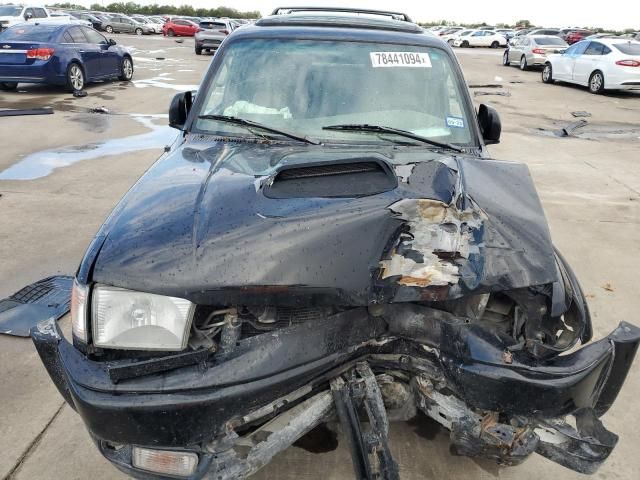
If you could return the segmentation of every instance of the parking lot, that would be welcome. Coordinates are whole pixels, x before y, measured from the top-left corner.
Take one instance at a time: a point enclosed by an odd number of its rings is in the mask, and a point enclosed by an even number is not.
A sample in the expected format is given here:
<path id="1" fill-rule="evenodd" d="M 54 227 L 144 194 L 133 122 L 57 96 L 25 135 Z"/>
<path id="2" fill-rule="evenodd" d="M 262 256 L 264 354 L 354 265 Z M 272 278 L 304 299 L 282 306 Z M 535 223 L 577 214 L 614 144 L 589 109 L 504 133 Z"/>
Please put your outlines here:
<path id="1" fill-rule="evenodd" d="M 133 83 L 113 82 L 88 85 L 86 97 L 77 98 L 57 87 L 20 85 L 17 92 L 0 92 L 0 108 L 53 107 L 54 115 L 0 118 L 0 299 L 47 275 L 73 273 L 94 233 L 124 193 L 176 137 L 177 131 L 167 127 L 167 106 L 175 93 L 196 88 L 212 57 L 194 55 L 193 38 L 179 43 L 171 38 L 118 35 L 115 39 L 132 50 L 135 70 Z M 553 240 L 572 265 L 588 297 L 594 323 L 594 338 L 604 337 L 622 320 L 636 322 L 640 304 L 636 277 L 640 267 L 640 93 L 592 95 L 584 87 L 542 84 L 539 70 L 525 71 L 501 65 L 502 49 L 457 49 L 457 53 L 477 104 L 486 103 L 498 109 L 503 127 L 502 143 L 489 147 L 492 158 L 524 162 L 529 166 L 551 227 Z M 0 479 L 125 479 L 95 449 L 79 417 L 62 401 L 29 340 L 0 335 Z M 499 468 L 495 463 L 448 455 L 448 432 L 426 418 L 391 427 L 391 443 L 403 479 L 443 478 L 566 479 L 583 477 L 536 455 L 517 468 Z M 637 446 L 640 439 L 640 380 L 638 360 L 617 400 L 604 419 L 605 425 L 620 436 L 618 447 L 594 477 L 600 479 L 635 479 L 640 468 Z M 317 435 L 308 441 L 318 454 L 294 446 L 253 477 L 260 479 L 352 479 L 352 464 L 344 440 L 334 449 L 330 438 Z M 589 112 L 586 125 L 563 137 L 556 132 L 579 119 L 570 112 Z M 70 321 L 65 317 L 61 322 L 68 333 Z"/>

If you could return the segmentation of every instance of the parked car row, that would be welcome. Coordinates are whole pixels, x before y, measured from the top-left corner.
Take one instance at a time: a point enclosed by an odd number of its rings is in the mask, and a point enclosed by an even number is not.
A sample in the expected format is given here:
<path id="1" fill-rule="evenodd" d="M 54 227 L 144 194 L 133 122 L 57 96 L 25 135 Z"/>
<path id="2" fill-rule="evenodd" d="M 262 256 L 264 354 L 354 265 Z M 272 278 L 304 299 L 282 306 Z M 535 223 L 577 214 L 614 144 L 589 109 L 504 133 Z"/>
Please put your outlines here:
<path id="1" fill-rule="evenodd" d="M 161 16 L 147 16 L 138 14 L 128 15 L 121 13 L 113 13 L 93 11 L 63 11 L 64 14 L 85 22 L 96 29 L 110 34 L 115 33 L 126 33 L 139 35 L 160 34 L 167 36 L 193 36 L 201 29 L 206 28 L 199 25 L 203 23 L 220 22 L 225 24 L 228 32 L 247 22 L 246 20 L 221 18 L 221 19 L 195 17 Z"/>
<path id="2" fill-rule="evenodd" d="M 603 93 L 607 90 L 640 90 L 640 42 L 631 38 L 612 37 L 608 36 L 592 37 L 579 41 L 571 45 L 557 36 L 529 34 L 512 39 L 503 55 L 503 65 L 508 66 L 517 64 L 522 71 L 538 66 L 542 68 L 542 81 L 549 84 L 559 81 L 585 86 L 594 94 Z"/>
<path id="3" fill-rule="evenodd" d="M 452 46 L 454 42 L 449 40 L 468 35 L 470 31 L 489 31 L 494 32 L 503 36 L 509 41 L 524 36 L 539 36 L 539 35 L 559 37 L 569 45 L 585 39 L 604 38 L 624 38 L 636 40 L 640 40 L 640 32 L 634 32 L 629 34 L 621 35 L 606 32 L 596 33 L 590 30 L 575 27 L 563 28 L 539 28 L 539 27 L 515 29 L 501 28 L 497 28 L 486 26 L 479 28 L 469 28 L 458 26 L 439 26 L 426 29 L 427 32 L 440 37 Z"/>

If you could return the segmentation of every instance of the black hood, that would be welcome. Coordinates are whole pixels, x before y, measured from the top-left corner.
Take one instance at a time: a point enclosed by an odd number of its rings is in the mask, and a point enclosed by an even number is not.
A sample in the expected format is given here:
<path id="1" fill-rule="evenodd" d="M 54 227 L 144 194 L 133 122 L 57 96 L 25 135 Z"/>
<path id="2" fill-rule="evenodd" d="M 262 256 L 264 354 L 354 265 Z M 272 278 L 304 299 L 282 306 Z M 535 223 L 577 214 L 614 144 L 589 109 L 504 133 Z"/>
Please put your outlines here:
<path id="1" fill-rule="evenodd" d="M 546 220 L 526 165 L 491 160 L 460 154 L 443 154 L 414 147 L 375 149 L 218 142 L 193 138 L 157 162 L 131 189 L 104 224 L 80 266 L 79 278 L 135 290 L 183 297 L 202 304 L 288 304 L 300 302 L 320 304 L 363 305 L 379 302 L 453 299 L 472 292 L 479 293 L 552 283 L 559 279 Z M 357 176 L 348 178 L 354 195 L 323 196 L 303 194 L 276 198 L 269 194 L 282 168 L 310 163 L 361 162 L 363 158 L 385 165 L 393 177 L 393 187 L 364 195 Z M 336 174 L 328 182 L 342 181 Z"/>

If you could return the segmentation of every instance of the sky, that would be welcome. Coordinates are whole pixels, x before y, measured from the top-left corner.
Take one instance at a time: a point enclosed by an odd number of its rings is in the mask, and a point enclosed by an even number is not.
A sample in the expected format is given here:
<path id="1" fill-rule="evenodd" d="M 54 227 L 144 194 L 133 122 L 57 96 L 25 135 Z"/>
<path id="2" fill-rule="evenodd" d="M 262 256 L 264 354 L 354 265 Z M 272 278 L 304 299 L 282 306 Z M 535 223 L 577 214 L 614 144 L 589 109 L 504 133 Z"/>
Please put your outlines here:
<path id="1" fill-rule="evenodd" d="M 228 6 L 243 11 L 259 10 L 265 16 L 278 6 L 341 6 L 400 11 L 408 14 L 415 22 L 443 20 L 471 23 L 485 22 L 489 24 L 504 23 L 512 24 L 517 20 L 526 19 L 537 25 L 552 27 L 592 26 L 613 29 L 634 28 L 640 30 L 640 0 L 619 0 L 609 3 L 614 8 L 606 8 L 607 2 L 600 0 L 524 0 L 517 2 L 486 0 L 424 0 L 420 1 L 394 0 L 309 0 L 305 1 L 285 0 L 278 1 L 268 0 L 225 0 L 221 1 L 199 0 L 132 0 L 142 4 L 190 4 L 196 7 L 212 8 L 219 6 Z M 111 0 L 96 0 L 107 4 Z M 83 3 L 90 3 L 95 0 L 84 0 Z"/>

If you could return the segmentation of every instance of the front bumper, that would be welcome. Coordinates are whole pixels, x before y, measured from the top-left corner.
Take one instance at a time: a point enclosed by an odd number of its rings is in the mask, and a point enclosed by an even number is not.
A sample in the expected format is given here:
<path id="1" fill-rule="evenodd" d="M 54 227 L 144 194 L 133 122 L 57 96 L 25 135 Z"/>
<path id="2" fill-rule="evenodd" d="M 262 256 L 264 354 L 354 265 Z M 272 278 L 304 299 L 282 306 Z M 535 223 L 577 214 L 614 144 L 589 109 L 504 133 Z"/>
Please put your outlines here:
<path id="1" fill-rule="evenodd" d="M 113 383 L 108 374 L 114 363 L 90 361 L 64 339 L 55 321 L 44 322 L 32 330 L 33 341 L 48 371 L 63 397 L 82 417 L 103 454 L 118 467 L 139 478 L 164 478 L 133 469 L 130 460 L 131 445 L 195 451 L 201 459 L 194 479 L 214 470 L 218 478 L 236 478 L 225 474 L 245 467 L 250 474 L 257 467 L 233 457 L 234 441 L 242 441 L 247 430 L 276 415 L 290 415 L 300 404 L 314 410 L 316 417 L 305 412 L 298 434 L 303 435 L 317 424 L 338 416 L 345 426 L 345 408 L 334 410 L 334 402 L 350 402 L 362 388 L 349 387 L 352 395 L 337 395 L 336 381 L 357 382 L 351 373 L 364 364 L 377 374 L 378 384 L 387 372 L 399 372 L 412 404 L 451 430 L 454 450 L 463 455 L 491 457 L 504 464 L 517 464 L 534 451 L 575 470 L 590 474 L 606 459 L 618 439 L 604 428 L 597 418 L 609 409 L 623 384 L 640 342 L 640 329 L 624 322 L 609 336 L 572 353 L 536 364 L 516 350 L 506 359 L 504 341 L 472 325 L 452 324 L 442 319 L 442 314 L 422 306 L 386 306 L 383 315 L 370 316 L 366 309 L 355 309 L 312 325 L 304 324 L 242 340 L 232 356 L 217 362 L 185 367 Z M 579 418 L 577 431 L 564 422 L 562 417 L 571 414 Z M 298 438 L 285 437 L 275 442 L 283 449 Z M 332 393 L 331 406 L 326 406 L 326 392 Z M 255 457 L 264 460 L 265 452 L 258 452 Z"/>

